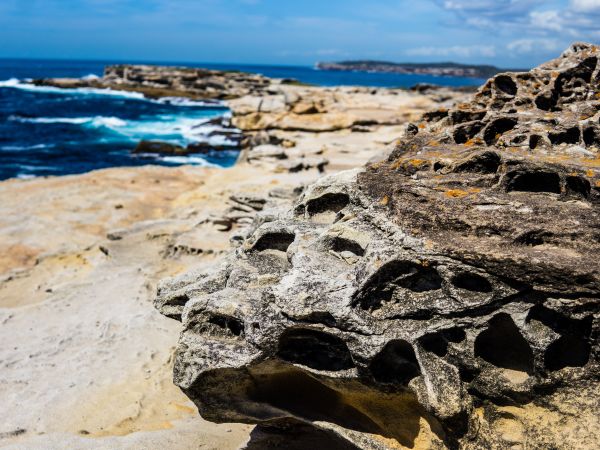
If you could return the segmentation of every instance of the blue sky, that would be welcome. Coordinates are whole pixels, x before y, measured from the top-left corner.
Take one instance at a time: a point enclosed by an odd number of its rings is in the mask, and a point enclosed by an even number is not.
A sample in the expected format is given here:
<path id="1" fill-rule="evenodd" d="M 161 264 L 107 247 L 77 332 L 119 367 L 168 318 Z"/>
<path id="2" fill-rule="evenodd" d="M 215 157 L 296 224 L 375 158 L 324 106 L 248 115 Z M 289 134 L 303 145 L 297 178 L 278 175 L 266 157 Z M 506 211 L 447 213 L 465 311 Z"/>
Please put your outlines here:
<path id="1" fill-rule="evenodd" d="M 600 0 L 244 0 L 0 0 L 0 57 L 28 57 L 199 62 L 292 64 L 310 65 L 321 60 L 374 59 L 398 61 L 451 61 L 495 64 L 504 67 L 529 67 L 555 56 L 572 42 L 578 40 L 600 43 Z"/>

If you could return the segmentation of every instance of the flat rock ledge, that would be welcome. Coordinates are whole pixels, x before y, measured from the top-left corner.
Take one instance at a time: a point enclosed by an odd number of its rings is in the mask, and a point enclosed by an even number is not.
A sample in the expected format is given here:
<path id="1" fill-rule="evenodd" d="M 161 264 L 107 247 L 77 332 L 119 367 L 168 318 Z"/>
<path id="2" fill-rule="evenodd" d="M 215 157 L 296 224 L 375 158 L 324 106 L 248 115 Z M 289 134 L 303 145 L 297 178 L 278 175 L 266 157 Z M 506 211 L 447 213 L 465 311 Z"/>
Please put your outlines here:
<path id="1" fill-rule="evenodd" d="M 174 379 L 208 421 L 260 424 L 262 430 L 289 432 L 309 426 L 335 440 L 337 448 L 386 449 L 550 449 L 598 448 L 600 405 L 598 351 L 600 283 L 598 256 L 600 252 L 600 48 L 587 44 L 575 44 L 558 58 L 527 73 L 506 73 L 495 76 L 468 103 L 428 113 L 422 121 L 409 127 L 407 135 L 385 161 L 324 178 L 306 189 L 290 210 L 263 210 L 244 239 L 222 265 L 207 272 L 194 272 L 161 282 L 155 304 L 165 315 L 181 319 L 183 329 L 176 352 Z"/>

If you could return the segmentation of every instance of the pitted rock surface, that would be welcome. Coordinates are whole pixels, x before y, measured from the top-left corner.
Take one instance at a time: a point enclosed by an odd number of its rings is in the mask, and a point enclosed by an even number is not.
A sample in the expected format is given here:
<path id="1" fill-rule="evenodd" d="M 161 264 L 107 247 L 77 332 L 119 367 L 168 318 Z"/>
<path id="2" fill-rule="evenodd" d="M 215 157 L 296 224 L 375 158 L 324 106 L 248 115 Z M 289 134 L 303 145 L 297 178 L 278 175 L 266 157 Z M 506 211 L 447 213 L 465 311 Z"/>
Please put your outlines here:
<path id="1" fill-rule="evenodd" d="M 182 319 L 183 328 L 176 354 L 175 381 L 196 404 L 203 418 L 218 422 L 243 422 L 284 429 L 310 425 L 346 441 L 349 448 L 500 449 L 595 448 L 599 440 L 598 323 L 600 296 L 600 132 L 600 49 L 589 44 L 576 44 L 557 59 L 526 73 L 503 73 L 490 80 L 469 103 L 427 114 L 386 160 L 361 169 L 326 177 L 306 189 L 290 211 L 262 211 L 242 245 L 233 251 L 222 266 L 209 273 L 191 273 L 161 283 L 156 304 L 164 314 Z"/>

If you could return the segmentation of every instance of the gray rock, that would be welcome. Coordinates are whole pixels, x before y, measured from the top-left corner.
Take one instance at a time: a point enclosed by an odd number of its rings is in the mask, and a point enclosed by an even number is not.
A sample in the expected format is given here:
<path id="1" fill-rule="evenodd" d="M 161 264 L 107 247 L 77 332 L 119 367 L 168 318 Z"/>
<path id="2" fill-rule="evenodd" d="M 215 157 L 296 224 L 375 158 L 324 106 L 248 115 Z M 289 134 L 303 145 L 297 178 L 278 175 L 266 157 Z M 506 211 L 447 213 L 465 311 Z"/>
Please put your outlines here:
<path id="1" fill-rule="evenodd" d="M 183 329 L 176 352 L 174 380 L 198 407 L 203 418 L 217 422 L 255 423 L 285 430 L 308 424 L 359 449 L 419 448 L 507 449 L 594 448 L 599 440 L 599 353 L 600 255 L 600 176 L 596 159 L 581 154 L 573 155 L 563 143 L 581 146 L 597 156 L 600 82 L 599 49 L 588 44 L 577 44 L 559 58 L 525 74 L 500 74 L 488 82 L 471 102 L 441 115 L 430 114 L 416 136 L 407 136 L 388 159 L 361 169 L 326 177 L 306 189 L 291 209 L 258 214 L 243 241 L 221 266 L 208 273 L 192 273 L 161 283 L 156 305 L 166 316 L 181 317 Z"/>

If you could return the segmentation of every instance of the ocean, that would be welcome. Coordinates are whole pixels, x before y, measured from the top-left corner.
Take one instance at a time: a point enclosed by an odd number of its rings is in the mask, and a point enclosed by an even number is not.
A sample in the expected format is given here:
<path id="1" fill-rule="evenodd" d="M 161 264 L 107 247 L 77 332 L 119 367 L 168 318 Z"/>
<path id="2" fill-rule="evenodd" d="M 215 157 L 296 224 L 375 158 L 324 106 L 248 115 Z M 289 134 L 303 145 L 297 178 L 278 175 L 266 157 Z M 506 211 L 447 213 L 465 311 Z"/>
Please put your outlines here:
<path id="1" fill-rule="evenodd" d="M 32 78 L 101 76 L 105 66 L 119 62 L 111 61 L 81 61 L 0 59 L 0 179 L 76 174 L 109 167 L 153 164 L 171 166 L 185 164 L 226 167 L 233 165 L 237 158 L 237 151 L 212 152 L 207 155 L 169 156 L 135 154 L 131 152 L 140 140 L 159 140 L 184 145 L 200 140 L 213 139 L 215 143 L 223 143 L 224 137 L 214 135 L 214 125 L 208 123 L 210 119 L 231 113 L 225 106 L 211 102 L 196 102 L 180 99 L 150 100 L 137 93 L 90 89 L 62 89 L 29 85 L 25 81 Z M 335 72 L 321 71 L 308 67 L 167 63 L 173 65 L 252 72 L 278 78 L 293 78 L 303 82 L 324 86 L 347 85 L 382 87 L 409 87 L 419 82 L 453 86 L 478 85 L 484 81 L 479 79 L 357 72 Z"/>

